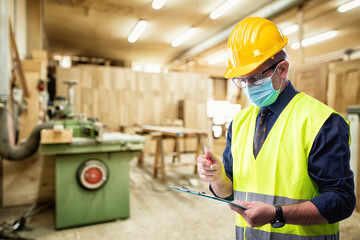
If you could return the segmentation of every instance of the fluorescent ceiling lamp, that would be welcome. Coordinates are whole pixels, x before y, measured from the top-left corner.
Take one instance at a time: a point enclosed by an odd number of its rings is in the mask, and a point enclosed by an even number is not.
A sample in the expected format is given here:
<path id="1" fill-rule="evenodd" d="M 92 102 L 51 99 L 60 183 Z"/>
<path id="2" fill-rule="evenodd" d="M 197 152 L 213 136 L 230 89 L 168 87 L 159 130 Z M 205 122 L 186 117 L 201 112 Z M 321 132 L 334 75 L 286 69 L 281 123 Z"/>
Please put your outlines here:
<path id="1" fill-rule="evenodd" d="M 216 19 L 218 18 L 230 9 L 236 4 L 240 1 L 238 0 L 229 0 L 225 2 L 217 8 L 210 14 L 210 18 L 212 19 Z"/>
<path id="2" fill-rule="evenodd" d="M 336 30 L 332 30 L 319 35 L 302 40 L 301 44 L 305 47 L 322 41 L 332 38 L 338 35 L 338 31 Z"/>
<path id="3" fill-rule="evenodd" d="M 323 41 L 327 40 L 334 37 L 338 35 L 338 31 L 336 30 L 332 30 L 313 37 L 308 38 L 301 41 L 301 44 L 304 47 L 317 43 Z M 291 44 L 291 48 L 293 49 L 297 49 L 301 46 L 300 45 L 298 42 L 294 42 L 296 43 Z"/>
<path id="4" fill-rule="evenodd" d="M 191 37 L 195 32 L 195 28 L 191 27 L 193 28 L 190 28 L 186 31 L 173 41 L 171 43 L 172 46 L 175 47 L 176 47 L 180 45 Z"/>
<path id="5" fill-rule="evenodd" d="M 71 57 L 69 56 L 62 56 L 62 57 L 59 64 L 61 66 L 59 67 L 66 68 L 70 68 L 72 64 Z"/>
<path id="6" fill-rule="evenodd" d="M 292 25 L 283 29 L 282 28 L 282 32 L 284 35 L 288 35 L 295 32 L 299 29 L 299 26 L 297 24 L 293 24 L 295 25 Z"/>
<path id="7" fill-rule="evenodd" d="M 168 0 L 153 0 L 152 5 L 153 8 L 156 9 L 161 9 L 166 2 Z"/>
<path id="8" fill-rule="evenodd" d="M 298 42 L 293 43 L 291 44 L 291 48 L 295 50 L 298 49 L 299 49 L 300 45 L 300 43 Z"/>
<path id="9" fill-rule="evenodd" d="M 360 6 L 360 0 L 355 0 L 353 1 L 352 1 L 342 5 L 339 7 L 337 9 L 338 12 L 345 12 L 350 10 L 356 7 Z"/>
<path id="10" fill-rule="evenodd" d="M 220 51 L 222 52 L 218 52 L 210 56 L 209 55 L 208 62 L 208 63 L 212 65 L 213 64 L 214 64 L 218 63 L 222 61 L 226 61 L 228 58 L 228 53 L 225 51 Z"/>
<path id="11" fill-rule="evenodd" d="M 128 37 L 128 41 L 132 43 L 137 41 L 137 40 L 143 32 L 147 26 L 147 21 L 145 20 L 140 20 L 135 27 Z"/>

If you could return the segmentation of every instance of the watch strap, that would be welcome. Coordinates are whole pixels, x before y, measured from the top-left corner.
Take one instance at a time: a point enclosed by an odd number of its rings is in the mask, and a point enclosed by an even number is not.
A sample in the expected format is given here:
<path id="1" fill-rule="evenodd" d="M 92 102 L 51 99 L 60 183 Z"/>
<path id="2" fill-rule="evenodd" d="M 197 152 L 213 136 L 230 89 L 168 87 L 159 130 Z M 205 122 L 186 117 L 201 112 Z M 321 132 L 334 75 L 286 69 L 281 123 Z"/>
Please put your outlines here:
<path id="1" fill-rule="evenodd" d="M 283 206 L 275 204 L 277 205 L 274 205 L 276 212 L 275 218 L 274 218 L 271 222 L 272 227 L 277 228 L 283 227 L 285 224 L 285 220 L 283 214 L 283 212 L 282 207 Z"/>

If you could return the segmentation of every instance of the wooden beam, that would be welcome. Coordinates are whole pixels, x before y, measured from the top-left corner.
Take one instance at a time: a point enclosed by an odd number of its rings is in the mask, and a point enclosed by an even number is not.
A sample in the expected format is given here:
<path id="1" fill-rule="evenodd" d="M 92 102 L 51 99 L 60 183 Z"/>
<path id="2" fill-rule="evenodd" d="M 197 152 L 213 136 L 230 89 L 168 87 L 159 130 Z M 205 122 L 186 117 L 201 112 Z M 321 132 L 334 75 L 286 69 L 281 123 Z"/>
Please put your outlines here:
<path id="1" fill-rule="evenodd" d="M 24 96 L 28 98 L 30 97 L 30 93 L 29 93 L 26 80 L 22 66 L 22 65 L 17 47 L 13 30 L 10 18 L 9 21 L 9 33 L 11 48 L 10 46 L 10 51 L 14 51 L 15 55 L 16 63 L 17 68 L 18 66 L 18 72 L 22 88 L 24 92 Z M 11 60 L 14 61 L 14 59 Z"/>

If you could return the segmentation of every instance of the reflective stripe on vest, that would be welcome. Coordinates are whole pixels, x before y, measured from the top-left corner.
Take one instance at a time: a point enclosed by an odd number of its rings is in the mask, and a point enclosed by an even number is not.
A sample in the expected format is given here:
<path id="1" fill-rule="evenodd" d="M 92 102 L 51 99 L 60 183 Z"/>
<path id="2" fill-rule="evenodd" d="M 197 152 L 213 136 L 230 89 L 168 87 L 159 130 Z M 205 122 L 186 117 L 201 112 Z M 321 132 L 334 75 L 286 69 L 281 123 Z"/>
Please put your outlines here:
<path id="1" fill-rule="evenodd" d="M 312 199 L 293 199 L 285 197 L 269 195 L 262 194 L 249 192 L 247 194 L 246 192 L 234 191 L 234 199 L 242 201 L 257 201 L 269 204 L 271 205 L 278 204 L 283 205 L 281 206 L 296 204 L 310 200 Z"/>
<path id="2" fill-rule="evenodd" d="M 339 238 L 339 231 L 335 234 L 331 235 L 313 236 L 301 236 L 290 234 L 279 233 L 273 232 L 268 232 L 259 230 L 252 228 L 244 228 L 236 226 L 236 239 L 258 240 L 268 239 L 275 240 L 338 240 Z M 244 232 L 245 229 L 245 234 Z"/>
<path id="3" fill-rule="evenodd" d="M 312 199 L 320 194 L 317 187 L 308 174 L 308 156 L 315 138 L 326 120 L 334 111 L 327 106 L 303 93 L 298 93 L 290 102 L 281 113 L 268 135 L 255 161 L 253 153 L 253 143 L 256 118 L 259 111 L 258 107 L 252 106 L 241 111 L 233 118 L 232 131 L 232 143 L 231 150 L 233 158 L 233 176 L 234 198 L 243 201 L 259 201 L 271 204 L 289 205 L 303 202 Z M 272 239 L 271 234 L 275 232 L 279 235 L 284 235 L 284 240 L 287 235 L 297 236 L 301 239 L 312 239 L 316 236 L 331 236 L 336 238 L 339 230 L 339 223 L 331 224 L 326 223 L 317 225 L 305 226 L 287 224 L 282 228 L 272 228 L 270 224 L 255 228 L 251 228 L 241 216 L 237 213 L 236 222 L 237 227 L 246 229 L 246 239 Z M 259 231 L 263 233 L 270 238 L 255 238 Z M 253 238 L 251 233 L 255 234 Z"/>

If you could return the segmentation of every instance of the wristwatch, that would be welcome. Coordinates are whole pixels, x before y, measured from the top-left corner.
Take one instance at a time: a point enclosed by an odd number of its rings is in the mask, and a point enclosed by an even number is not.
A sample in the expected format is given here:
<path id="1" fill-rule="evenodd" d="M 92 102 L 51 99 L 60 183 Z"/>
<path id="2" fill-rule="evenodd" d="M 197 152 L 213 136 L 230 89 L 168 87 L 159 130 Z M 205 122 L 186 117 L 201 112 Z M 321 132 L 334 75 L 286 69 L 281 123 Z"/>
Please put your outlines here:
<path id="1" fill-rule="evenodd" d="M 274 219 L 271 222 L 271 226 L 274 228 L 280 228 L 284 226 L 285 224 L 285 220 L 283 214 L 282 208 L 281 205 L 276 205 L 278 204 L 274 205 L 276 210 L 276 214 Z"/>

